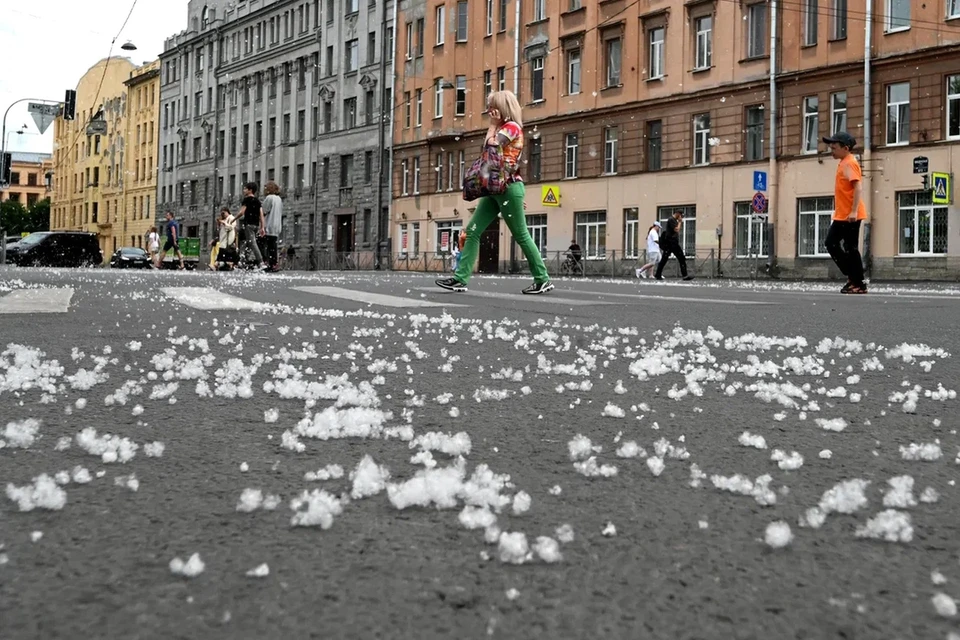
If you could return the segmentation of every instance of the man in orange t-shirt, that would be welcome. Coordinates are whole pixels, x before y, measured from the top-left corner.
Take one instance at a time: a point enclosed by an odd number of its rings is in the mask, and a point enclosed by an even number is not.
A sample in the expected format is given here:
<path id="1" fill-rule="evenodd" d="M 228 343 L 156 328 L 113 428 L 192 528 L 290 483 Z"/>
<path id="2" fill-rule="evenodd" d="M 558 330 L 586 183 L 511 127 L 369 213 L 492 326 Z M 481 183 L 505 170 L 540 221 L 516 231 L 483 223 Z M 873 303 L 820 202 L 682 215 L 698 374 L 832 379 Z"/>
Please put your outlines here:
<path id="1" fill-rule="evenodd" d="M 839 160 L 835 179 L 834 214 L 825 242 L 827 250 L 841 271 L 849 279 L 840 292 L 846 294 L 866 294 L 867 288 L 864 279 L 864 270 L 859 247 L 860 230 L 862 222 L 867 216 L 862 190 L 862 174 L 860 165 L 852 152 L 857 142 L 848 132 L 839 132 L 833 136 L 823 138 L 824 142 L 830 146 L 833 158 Z"/>

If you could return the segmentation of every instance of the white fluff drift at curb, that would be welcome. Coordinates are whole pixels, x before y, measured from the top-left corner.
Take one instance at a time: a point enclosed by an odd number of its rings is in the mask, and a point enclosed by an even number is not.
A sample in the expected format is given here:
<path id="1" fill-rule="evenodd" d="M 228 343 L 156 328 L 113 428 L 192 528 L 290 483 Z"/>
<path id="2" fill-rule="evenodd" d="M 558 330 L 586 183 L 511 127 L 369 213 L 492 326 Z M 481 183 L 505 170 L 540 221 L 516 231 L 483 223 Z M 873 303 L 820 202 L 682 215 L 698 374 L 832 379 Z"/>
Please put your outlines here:
<path id="1" fill-rule="evenodd" d="M 169 566 L 171 572 L 175 575 L 179 575 L 190 578 L 200 575 L 205 570 L 205 564 L 201 559 L 199 553 L 194 553 L 185 563 L 181 558 L 176 557 L 170 561 Z"/>
<path id="2" fill-rule="evenodd" d="M 12 484 L 6 484 L 6 495 L 11 501 L 16 502 L 21 512 L 27 512 L 35 509 L 60 510 L 65 506 L 67 499 L 67 493 L 58 486 L 54 479 L 46 474 L 41 474 L 33 479 L 33 484 L 19 487 Z"/>

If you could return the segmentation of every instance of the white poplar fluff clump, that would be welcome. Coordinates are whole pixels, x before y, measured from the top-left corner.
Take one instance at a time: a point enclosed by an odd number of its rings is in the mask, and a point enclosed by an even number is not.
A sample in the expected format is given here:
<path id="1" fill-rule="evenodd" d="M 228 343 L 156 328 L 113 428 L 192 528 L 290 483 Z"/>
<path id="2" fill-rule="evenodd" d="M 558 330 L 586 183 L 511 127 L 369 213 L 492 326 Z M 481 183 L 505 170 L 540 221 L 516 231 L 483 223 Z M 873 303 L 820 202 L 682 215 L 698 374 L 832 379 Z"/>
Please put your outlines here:
<path id="1" fill-rule="evenodd" d="M 766 544 L 773 548 L 783 548 L 789 545 L 792 541 L 794 537 L 790 527 L 785 521 L 777 521 L 769 524 L 766 529 L 765 534 L 765 540 Z"/>

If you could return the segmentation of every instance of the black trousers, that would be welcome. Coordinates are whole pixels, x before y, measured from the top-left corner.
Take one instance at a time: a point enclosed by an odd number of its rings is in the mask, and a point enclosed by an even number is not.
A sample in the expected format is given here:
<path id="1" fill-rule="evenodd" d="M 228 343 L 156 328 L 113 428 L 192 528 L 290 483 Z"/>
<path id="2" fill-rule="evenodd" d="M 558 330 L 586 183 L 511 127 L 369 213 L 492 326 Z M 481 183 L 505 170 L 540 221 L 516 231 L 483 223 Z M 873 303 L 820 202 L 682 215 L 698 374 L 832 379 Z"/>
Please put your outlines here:
<path id="1" fill-rule="evenodd" d="M 266 256 L 265 256 L 268 266 L 273 267 L 277 267 L 279 263 L 278 242 L 278 236 L 265 235 L 264 239 Z"/>
<path id="2" fill-rule="evenodd" d="M 679 265 L 681 276 L 685 278 L 688 274 L 684 252 L 678 241 L 675 241 L 661 244 L 662 256 L 654 276 L 658 279 L 662 277 L 662 273 L 671 255 L 675 256 Z"/>
<path id="3" fill-rule="evenodd" d="M 826 248 L 842 273 L 855 285 L 863 285 L 864 271 L 861 255 L 859 251 L 859 240 L 861 221 L 833 221 L 829 229 L 825 242 Z"/>

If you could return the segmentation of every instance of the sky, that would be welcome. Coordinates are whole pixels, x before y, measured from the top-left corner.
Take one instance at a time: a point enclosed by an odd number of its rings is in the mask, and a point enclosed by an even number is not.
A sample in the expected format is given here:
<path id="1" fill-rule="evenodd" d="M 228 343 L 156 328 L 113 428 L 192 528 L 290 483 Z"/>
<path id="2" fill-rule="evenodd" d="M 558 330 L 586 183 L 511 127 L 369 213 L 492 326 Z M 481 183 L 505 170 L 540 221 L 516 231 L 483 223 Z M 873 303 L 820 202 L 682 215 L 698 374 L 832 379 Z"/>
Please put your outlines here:
<path id="1" fill-rule="evenodd" d="M 129 57 L 137 66 L 156 59 L 162 51 L 164 39 L 187 28 L 187 0 L 100 0 L 96 3 L 80 2 L 76 0 L 46 0 L 42 2 L 3 3 L 0 16 L 0 112 L 4 112 L 16 100 L 27 98 L 63 101 L 65 89 L 74 89 L 84 73 L 109 53 L 112 39 L 117 36 L 132 5 L 133 13 L 113 47 L 113 55 Z M 41 136 L 24 102 L 13 107 L 7 116 L 8 150 L 51 153 L 53 146 L 53 125 Z M 137 51 L 127 52 L 120 48 L 128 39 L 137 46 Z M 26 132 L 21 135 L 13 133 L 26 124 Z"/>

